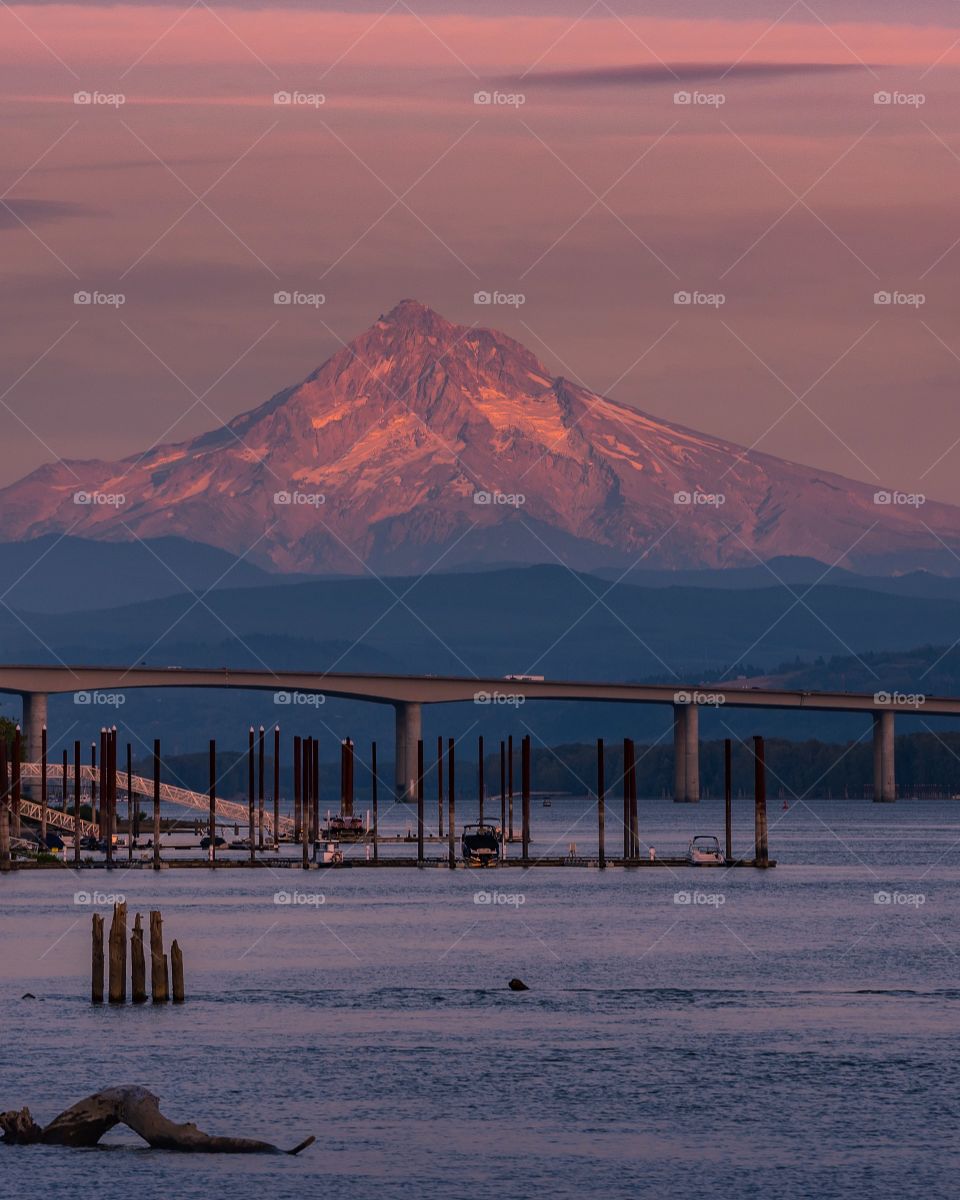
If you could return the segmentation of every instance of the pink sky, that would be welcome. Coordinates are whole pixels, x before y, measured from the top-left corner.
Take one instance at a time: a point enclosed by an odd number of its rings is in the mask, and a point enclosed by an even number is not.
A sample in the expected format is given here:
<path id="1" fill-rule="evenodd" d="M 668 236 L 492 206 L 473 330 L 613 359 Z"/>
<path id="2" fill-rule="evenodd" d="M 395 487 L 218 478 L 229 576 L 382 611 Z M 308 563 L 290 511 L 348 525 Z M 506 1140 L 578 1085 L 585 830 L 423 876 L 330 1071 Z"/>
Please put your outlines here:
<path id="1" fill-rule="evenodd" d="M 956 404 L 960 339 L 954 328 L 960 252 L 959 30 L 941 4 L 922 26 L 846 18 L 827 27 L 803 6 L 732 20 L 613 17 L 609 9 L 489 16 L 394 6 L 389 14 L 241 8 L 26 5 L 0 10 L 4 137 L 2 334 L 5 423 L 0 483 L 54 456 L 122 456 L 163 437 L 186 437 L 253 406 L 306 373 L 403 296 L 414 295 L 456 321 L 497 324 L 539 353 L 549 368 L 659 415 L 803 462 L 959 502 Z M 326 295 L 322 309 L 277 309 L 274 291 L 294 288 Z M 524 293 L 522 308 L 478 309 L 472 295 L 482 288 Z M 680 289 L 724 294 L 723 308 L 678 308 L 672 297 Z M 75 291 L 123 293 L 123 308 L 75 306 Z M 324 93 L 321 107 L 274 105 L 277 90 Z M 476 90 L 522 93 L 523 107 L 475 105 Z M 674 104 L 679 87 L 724 95 L 721 106 Z M 73 104 L 77 90 L 124 94 L 123 106 Z M 923 305 L 876 306 L 875 291 L 923 295 Z M 922 95 L 923 104 L 875 105 L 875 91 Z M 610 83 L 604 70 L 646 68 L 631 82 Z M 746 74 L 760 64 L 805 65 L 802 70 Z M 693 64 L 715 64 L 684 81 Z"/>

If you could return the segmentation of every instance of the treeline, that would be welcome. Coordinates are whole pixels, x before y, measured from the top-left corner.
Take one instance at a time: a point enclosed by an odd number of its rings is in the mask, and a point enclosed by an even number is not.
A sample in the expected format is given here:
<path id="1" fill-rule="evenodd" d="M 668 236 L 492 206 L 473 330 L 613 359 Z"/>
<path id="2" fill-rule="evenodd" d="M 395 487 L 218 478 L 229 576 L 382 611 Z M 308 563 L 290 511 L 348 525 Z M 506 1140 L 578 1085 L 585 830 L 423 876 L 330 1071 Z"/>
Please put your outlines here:
<path id="1" fill-rule="evenodd" d="M 873 745 L 869 736 L 858 742 L 838 743 L 767 738 L 765 744 L 769 794 L 843 798 L 869 796 L 873 783 Z M 960 733 L 912 733 L 895 738 L 897 784 L 900 795 L 960 794 Z M 577 743 L 549 748 L 535 745 L 532 752 L 532 788 L 538 792 L 594 793 L 596 786 L 596 745 Z M 672 795 L 674 767 L 672 739 L 658 744 L 636 744 L 637 788 L 642 796 Z M 208 754 L 188 754 L 163 759 L 163 781 L 205 793 L 209 784 Z M 223 799 L 246 799 L 248 783 L 247 755 L 246 749 L 217 753 L 217 796 Z M 705 796 L 720 796 L 723 791 L 723 741 L 701 741 L 700 750 L 701 793 Z M 752 794 L 754 764 L 750 743 L 732 742 L 734 794 Z M 323 762 L 320 769 L 321 805 L 332 808 L 339 807 L 339 762 Z M 623 766 L 622 741 L 605 744 L 606 785 L 611 795 L 619 795 Z M 457 796 L 476 796 L 477 764 L 458 746 L 457 763 Z M 355 797 L 359 806 L 369 805 L 371 779 L 359 746 L 355 772 Z M 484 757 L 485 789 L 490 797 L 500 794 L 500 749 Z M 381 757 L 378 769 L 381 802 L 390 803 L 394 773 L 393 762 Z M 425 794 L 429 804 L 436 799 L 436 773 L 432 756 L 428 755 L 425 776 Z M 281 764 L 281 794 L 288 799 L 292 790 L 292 774 L 288 764 Z M 267 754 L 265 774 L 266 794 L 272 798 L 273 776 L 272 756 Z M 520 749 L 515 739 L 514 786 L 517 793 L 520 786 Z M 148 758 L 134 763 L 134 772 L 150 777 L 153 763 Z"/>

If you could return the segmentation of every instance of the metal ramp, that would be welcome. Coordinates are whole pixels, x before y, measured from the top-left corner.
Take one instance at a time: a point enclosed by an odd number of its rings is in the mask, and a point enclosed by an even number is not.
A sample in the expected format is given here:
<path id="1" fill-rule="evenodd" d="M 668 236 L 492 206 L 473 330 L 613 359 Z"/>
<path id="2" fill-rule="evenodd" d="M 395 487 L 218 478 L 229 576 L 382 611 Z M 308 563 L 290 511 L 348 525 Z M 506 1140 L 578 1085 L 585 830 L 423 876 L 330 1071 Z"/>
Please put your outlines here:
<path id="1" fill-rule="evenodd" d="M 160 782 L 160 798 L 162 802 L 209 814 L 209 795 Z M 249 821 L 249 810 L 247 805 L 231 801 L 216 799 L 216 814 L 226 822 L 245 826 Z M 47 806 L 47 823 L 73 832 L 74 827 L 73 814 Z M 154 792 L 154 780 L 132 774 L 129 784 L 135 796 L 141 796 L 152 800 Z M 23 783 L 41 781 L 41 763 L 21 763 L 21 779 Z M 63 788 L 64 772 L 62 763 L 47 763 L 47 781 Z M 37 821 L 41 820 L 41 804 L 21 798 L 20 813 Z M 100 782 L 100 769 L 83 764 L 80 769 L 81 783 Z M 80 820 L 80 836 L 99 836 L 98 824 Z M 278 833 L 293 833 L 294 824 L 291 817 L 280 817 Z M 127 777 L 125 772 L 117 771 L 117 795 L 127 793 Z M 264 814 L 264 829 L 273 831 L 273 811 L 265 805 Z M 75 781 L 75 770 L 71 763 L 66 772 L 67 792 Z"/>

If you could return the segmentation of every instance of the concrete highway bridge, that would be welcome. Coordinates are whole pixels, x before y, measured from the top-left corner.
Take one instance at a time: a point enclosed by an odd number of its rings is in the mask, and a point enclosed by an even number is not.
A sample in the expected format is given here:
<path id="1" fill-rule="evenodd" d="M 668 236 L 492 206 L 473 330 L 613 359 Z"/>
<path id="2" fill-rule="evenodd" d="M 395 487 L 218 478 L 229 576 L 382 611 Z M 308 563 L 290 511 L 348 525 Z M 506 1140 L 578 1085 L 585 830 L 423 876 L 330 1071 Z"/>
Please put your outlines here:
<path id="1" fill-rule="evenodd" d="M 673 708 L 675 756 L 674 797 L 677 802 L 697 802 L 700 797 L 699 760 L 699 710 L 704 707 L 825 711 L 869 714 L 873 720 L 874 756 L 874 798 L 885 802 L 895 800 L 894 724 L 896 712 L 934 716 L 960 716 L 960 698 L 903 695 L 883 692 L 868 694 L 746 688 L 719 684 L 683 686 L 549 680 L 525 676 L 489 678 L 253 671 L 218 669 L 144 667 L 0 665 L 0 692 L 21 695 L 23 702 L 24 759 L 36 764 L 40 757 L 41 732 L 47 721 L 47 698 L 52 694 L 124 693 L 141 689 L 180 688 L 275 692 L 278 703 L 294 707 L 300 697 L 319 695 L 389 705 L 395 709 L 395 777 L 397 798 L 407 800 L 416 796 L 417 742 L 421 736 L 421 712 L 423 704 L 476 703 L 497 704 L 519 696 L 525 701 L 566 701 L 662 705 Z"/>

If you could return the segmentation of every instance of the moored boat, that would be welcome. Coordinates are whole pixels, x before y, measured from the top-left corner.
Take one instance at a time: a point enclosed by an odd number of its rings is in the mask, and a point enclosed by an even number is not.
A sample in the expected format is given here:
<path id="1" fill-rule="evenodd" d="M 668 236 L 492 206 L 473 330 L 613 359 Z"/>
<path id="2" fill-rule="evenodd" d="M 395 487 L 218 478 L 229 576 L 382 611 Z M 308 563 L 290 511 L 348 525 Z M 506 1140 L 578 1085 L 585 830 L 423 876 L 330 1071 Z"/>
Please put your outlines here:
<path id="1" fill-rule="evenodd" d="M 502 833 L 498 826 L 478 823 L 464 826 L 461 839 L 461 850 L 463 860 L 467 866 L 482 867 L 495 865 L 500 858 L 502 842 Z"/>
<path id="2" fill-rule="evenodd" d="M 723 864 L 725 859 L 718 840 L 714 835 L 697 835 L 690 840 L 688 851 L 688 861 L 695 865 Z"/>
<path id="3" fill-rule="evenodd" d="M 362 818 L 358 816 L 345 816 L 341 814 L 336 814 L 328 817 L 326 824 L 320 831 L 319 839 L 325 841 L 359 842 L 365 840 L 367 835 Z"/>

